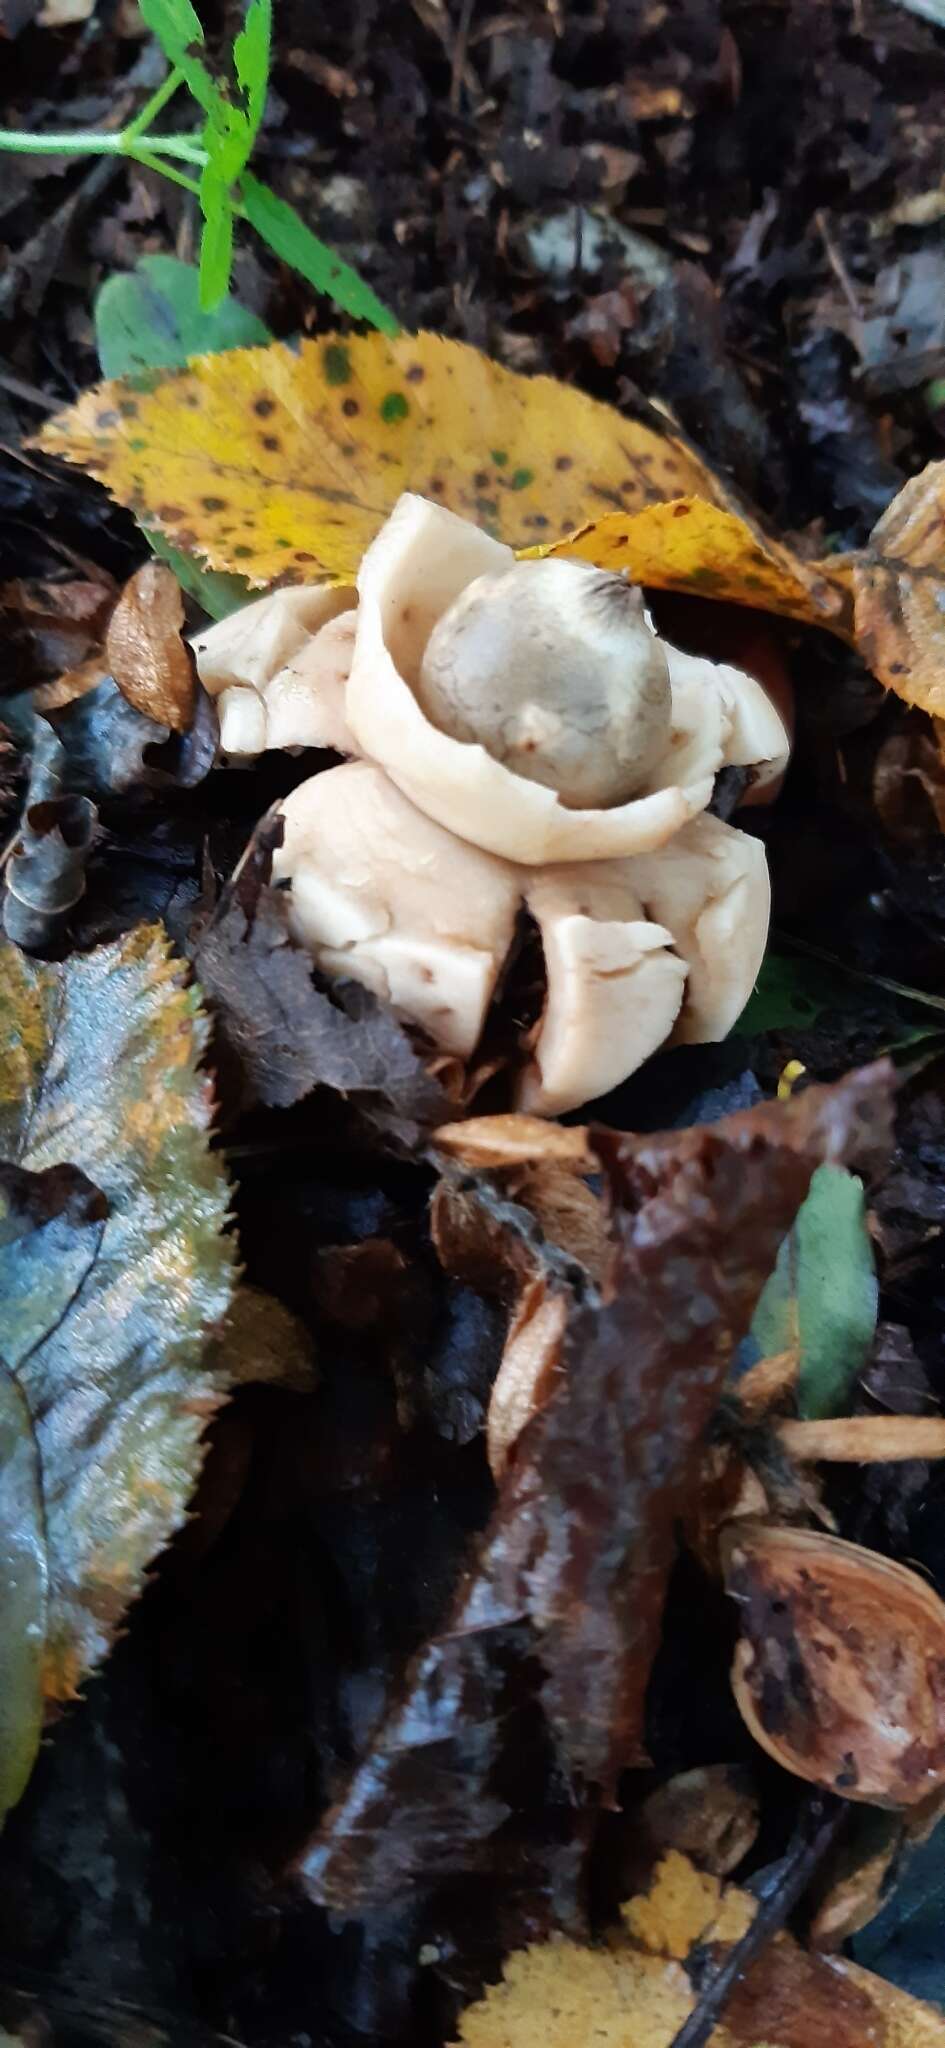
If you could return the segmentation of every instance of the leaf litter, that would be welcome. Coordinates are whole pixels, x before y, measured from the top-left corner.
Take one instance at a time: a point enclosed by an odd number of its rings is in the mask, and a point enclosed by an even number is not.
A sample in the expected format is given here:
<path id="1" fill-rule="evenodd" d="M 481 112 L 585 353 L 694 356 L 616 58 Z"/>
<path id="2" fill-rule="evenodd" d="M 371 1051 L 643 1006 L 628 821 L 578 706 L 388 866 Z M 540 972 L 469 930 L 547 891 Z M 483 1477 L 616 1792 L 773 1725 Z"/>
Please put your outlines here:
<path id="1" fill-rule="evenodd" d="M 108 1701 L 113 1747 L 108 1802 L 125 1897 L 163 1886 L 174 1929 L 170 1993 L 139 1963 L 150 2020 L 162 2039 L 199 2039 L 185 2014 L 195 2012 L 192 1980 L 183 1982 L 199 1934 L 200 2013 L 249 2041 L 352 2026 L 360 2038 L 456 2038 L 458 2005 L 497 1977 L 504 1953 L 567 1926 L 579 1956 L 587 1947 L 587 1881 L 593 1894 L 591 1925 L 599 1937 L 614 1913 L 601 1914 L 602 1886 L 614 1902 L 646 1888 L 640 1873 L 613 1891 L 615 1838 L 624 1857 L 639 1846 L 639 1789 L 653 1774 L 620 1779 L 621 1812 L 602 1816 L 598 1793 L 580 1783 L 578 1808 L 545 1707 L 546 1673 L 520 1657 L 518 1640 L 501 1648 L 503 1740 L 486 1794 L 512 1809 L 497 1835 L 469 1844 L 470 1823 L 461 1811 L 456 1864 L 424 1882 L 421 1850 L 408 1902 L 395 1878 L 381 1907 L 330 1932 L 322 1909 L 299 1902 L 272 1905 L 277 1888 L 371 1758 L 402 1701 L 409 1660 L 439 1641 L 473 1539 L 491 1545 L 482 1430 L 521 1318 L 523 1290 L 535 1321 L 564 1304 L 569 1331 L 600 1315 L 601 1268 L 594 1262 L 610 1230 L 585 1139 L 552 1172 L 546 1136 L 494 1126 L 479 1142 L 504 1156 L 464 1160 L 449 1190 L 454 1208 L 467 1210 L 467 1263 L 427 1223 L 430 1127 L 458 1117 L 451 1097 L 432 1094 L 423 1059 L 390 1018 L 372 1006 L 364 1021 L 377 1036 L 375 1062 L 353 1037 L 327 1032 L 316 981 L 287 974 L 277 998 L 286 927 L 266 897 L 255 946 L 244 920 L 226 928 L 212 1063 L 253 1290 L 241 1287 L 202 1367 L 215 1375 L 229 1353 L 238 1400 L 218 1415 L 190 1525 L 166 1557 L 158 1584 L 131 1611 L 131 1636 L 120 1642 L 87 1701 L 55 1729 L 0 1855 L 0 1948 L 52 1971 L 41 2005 L 56 2024 L 122 2040 L 128 2031 L 109 2001 L 125 1965 L 104 1905 L 109 2004 L 67 2013 L 53 1980 L 66 1970 L 94 1983 L 102 1965 L 70 1914 L 70 1933 L 27 1906 L 11 1910 L 55 1809 L 50 1765 L 57 1761 L 69 1824 L 68 1785 L 89 1783 L 81 1727 L 96 1726 L 94 1700 Z M 370 169 L 344 226 L 349 253 L 363 262 L 350 237 L 375 237 L 370 263 L 414 270 L 417 328 L 444 324 L 513 368 L 552 370 L 639 415 L 665 451 L 685 445 L 664 412 L 655 416 L 629 395 L 624 381 L 640 367 L 648 390 L 655 390 L 726 471 L 739 469 L 745 408 L 720 401 L 707 435 L 698 417 L 721 394 L 734 330 L 743 348 L 738 376 L 769 433 L 766 456 L 754 472 L 775 528 L 739 506 L 706 467 L 676 500 L 610 512 L 592 545 L 618 544 L 637 573 L 651 573 L 660 553 L 672 582 L 666 601 L 769 606 L 785 619 L 802 683 L 800 754 L 782 806 L 766 825 L 788 939 L 807 936 L 860 980 L 792 954 L 789 977 L 769 981 L 739 1040 L 694 1058 L 674 1052 L 648 1074 L 644 1087 L 606 1105 L 607 1121 L 645 1129 L 714 1118 L 733 1104 L 775 1093 L 780 1074 L 797 1063 L 830 1078 L 903 1034 L 900 1000 L 879 979 L 941 996 L 933 943 L 935 869 L 927 803 L 905 807 L 910 857 L 903 856 L 902 763 L 914 762 L 934 791 L 934 728 L 899 725 L 855 677 L 845 642 L 855 629 L 882 675 L 908 695 L 911 676 L 935 688 L 934 616 L 921 616 L 936 576 L 915 527 L 903 547 L 894 532 L 851 564 L 851 549 L 895 490 L 897 469 L 918 469 L 935 453 L 918 401 L 877 417 L 841 368 L 803 371 L 795 345 L 808 317 L 797 282 L 811 274 L 811 248 L 786 249 L 787 219 L 809 216 L 804 154 L 823 149 L 826 134 L 835 160 L 834 251 L 844 229 L 845 187 L 858 195 L 867 158 L 843 119 L 824 125 L 825 91 L 803 67 L 839 55 L 827 17 L 803 25 L 786 18 L 779 60 L 801 85 L 779 157 L 779 191 L 767 194 L 755 226 L 755 256 L 735 274 L 724 311 L 728 334 L 707 334 L 709 271 L 743 228 L 741 194 L 709 219 L 692 168 L 709 135 L 720 178 L 727 163 L 756 191 L 756 167 L 745 178 L 745 112 L 758 108 L 751 60 L 739 85 L 730 53 L 704 96 L 684 23 L 669 43 L 650 25 L 644 47 L 625 43 L 629 31 L 611 24 L 617 60 L 590 48 L 581 23 L 568 23 L 566 46 L 543 55 L 537 39 L 500 24 L 456 55 L 460 102 L 466 109 L 460 145 L 453 126 L 433 186 L 447 206 L 465 274 L 510 279 L 511 299 L 436 303 L 444 277 L 437 207 L 413 217 L 416 134 L 402 112 L 424 86 L 415 36 L 440 44 L 437 31 L 412 19 L 400 50 L 381 28 L 361 100 L 347 34 L 325 23 L 330 64 L 320 51 L 291 53 L 288 95 L 301 78 L 324 99 L 326 138 L 345 114 L 347 162 L 357 175 L 372 160 L 364 129 L 376 122 L 384 153 L 380 187 Z M 256 818 L 311 762 L 223 778 L 205 771 L 187 789 L 179 775 L 160 781 L 154 758 L 167 744 L 110 684 L 56 728 L 77 762 L 83 719 L 89 723 L 82 774 L 95 782 L 105 839 L 95 848 L 88 894 L 103 887 L 106 911 L 134 922 L 142 899 L 120 894 L 120 868 L 135 855 L 180 876 L 197 912 L 190 952 L 217 911 L 225 926 L 232 864 Z M 573 41 L 595 78 L 612 61 L 615 87 L 632 73 L 634 137 L 669 211 L 671 248 L 680 193 L 687 193 L 685 227 L 720 245 L 703 270 L 700 250 L 687 281 L 662 248 L 677 337 L 637 355 L 647 341 L 620 279 L 605 267 L 595 277 L 596 301 L 586 298 L 572 248 L 554 285 L 561 307 L 549 327 L 546 292 L 519 258 L 514 229 L 525 207 L 558 206 L 593 161 L 579 140 L 599 98 L 569 76 Z M 885 1178 L 867 1177 L 868 1229 L 877 1248 L 885 1314 L 900 1326 L 906 1350 L 892 1344 L 882 1322 L 871 1345 L 865 1317 L 845 1368 L 845 1400 L 861 1411 L 885 1357 L 886 1387 L 911 1416 L 938 1388 L 935 1271 L 941 1154 L 935 1071 L 907 1074 L 899 1117 L 900 1152 Z M 725 1670 L 734 1621 L 723 1619 L 710 1567 L 691 1590 L 691 1518 L 674 1535 L 642 1734 L 658 1778 L 707 1754 L 740 1754 L 752 1772 L 752 1753 L 732 1714 Z M 802 1495 L 788 1464 L 779 1481 L 803 1521 L 833 1515 L 843 1533 L 935 1569 L 934 1481 L 882 1471 L 806 1478 Z M 820 2027 L 829 2040 L 885 2038 L 868 2002 L 832 1986 L 833 2002 L 820 2007 L 823 1972 L 816 1957 L 787 1960 L 778 1940 L 752 1972 L 752 1994 L 779 1997 L 778 2016 L 806 2048 Z M 871 96 L 869 24 L 842 46 L 845 86 L 875 140 L 891 99 L 902 98 L 902 30 L 894 22 L 879 102 Z M 551 1397 L 559 1399 L 562 1351 L 542 1353 L 548 1372 L 519 1376 L 521 1403 L 506 1441 L 502 1499 Z M 106 552 L 119 584 L 141 557 L 114 553 L 116 531 L 129 532 L 103 504 L 82 529 L 63 481 L 29 484 L 34 507 L 47 500 L 74 544 L 90 535 Z M 213 610 L 240 600 L 241 579 L 202 570 L 187 540 L 174 573 Z M 492 247 L 491 202 L 461 198 L 471 160 L 503 166 L 502 206 L 514 224 Z M 294 115 L 276 112 L 274 172 L 295 199 L 307 189 L 314 219 L 321 205 L 322 168 L 290 154 L 283 161 L 279 128 Z M 153 244 L 152 214 L 101 227 L 97 262 L 127 261 Z M 272 1033 L 270 1072 L 239 1009 L 239 948 L 252 946 L 260 1032 Z M 499 463 L 486 479 L 504 517 L 550 516 L 551 494 L 504 487 Z M 701 2025 L 723 1945 L 709 1960 L 697 1944 L 686 1978 L 689 2021 Z M 148 1744 L 138 1742 L 142 1698 L 160 1701 L 156 1724 L 162 1756 L 172 1728 L 173 1760 L 156 1796 Z M 254 303 L 268 331 L 286 333 L 285 280 L 248 275 Z M 730 1460 L 744 1488 L 772 1485 L 757 1433 Z M 862 1213 L 847 1240 L 854 1308 L 867 1292 Z M 686 389 L 683 304 L 705 308 L 694 376 Z M 797 1786 L 764 1781 L 760 1804 L 770 1833 L 783 1806 L 793 1815 Z M 896 175 L 910 193 L 921 181 L 924 130 L 912 111 L 904 124 L 917 160 Z M 912 2008 L 882 2019 L 886 2041 L 923 2038 Z M 47 540 L 14 532 L 17 557 L 45 574 Z M 881 760 L 888 840 L 878 838 L 869 771 Z M 550 109 L 542 150 L 522 152 L 522 126 Z M 314 1394 L 295 1309 L 306 1331 L 315 1329 L 318 1387 Z M 791 500 L 785 498 L 785 423 L 810 465 L 799 463 L 792 443 Z M 81 906 L 73 934 L 81 950 L 94 943 L 94 917 Z M 833 667 L 822 635 L 795 631 L 805 618 L 838 632 Z M 732 2002 L 738 2039 L 758 2041 L 750 2010 Z M 167 1841 L 191 1832 L 200 1846 L 167 1864 Z M 797 539 L 797 508 L 803 521 L 827 508 L 827 539 L 821 527 Z M 55 1874 L 71 1901 L 78 1893 L 67 1852 Z M 189 314 L 155 322 L 180 347 Z M 536 2025 L 547 2039 L 553 1992 L 536 2000 Z M 704 1492 L 704 1453 L 690 1455 L 691 1491 Z M 423 1834 L 424 1812 L 407 1800 L 402 1825 Z M 132 1789 L 134 1823 L 117 1819 L 122 1785 Z M 513 530 L 519 546 L 541 545 L 542 529 Z M 341 1104 L 325 1073 L 357 1084 Z M 611 154 L 595 158 L 608 177 L 628 176 Z M 401 222 L 379 238 L 354 220 Z M 669 1681 L 675 1642 L 687 1644 L 674 1687 Z M 299 1091 L 269 1108 L 258 1090 Z M 845 254 L 861 290 L 862 248 Z M 371 1084 L 395 1075 L 398 1103 Z M 107 376 L 143 367 L 118 360 L 102 365 Z M 116 789 L 116 730 L 127 732 Z M 738 46 L 752 47 L 753 26 L 738 24 Z M 841 1840 L 853 1842 L 853 1822 L 840 1814 Z M 389 419 L 388 454 L 405 419 Z M 310 562 L 289 566 L 289 576 L 318 573 Z M 237 347 L 263 342 L 259 332 L 240 333 Z M 233 1030 L 233 1061 L 228 1069 L 223 1033 Z M 559 123 L 562 91 L 570 94 L 567 124 Z M 476 101 L 476 78 L 489 76 L 489 92 Z M 600 376 L 602 334 L 611 375 Z"/>

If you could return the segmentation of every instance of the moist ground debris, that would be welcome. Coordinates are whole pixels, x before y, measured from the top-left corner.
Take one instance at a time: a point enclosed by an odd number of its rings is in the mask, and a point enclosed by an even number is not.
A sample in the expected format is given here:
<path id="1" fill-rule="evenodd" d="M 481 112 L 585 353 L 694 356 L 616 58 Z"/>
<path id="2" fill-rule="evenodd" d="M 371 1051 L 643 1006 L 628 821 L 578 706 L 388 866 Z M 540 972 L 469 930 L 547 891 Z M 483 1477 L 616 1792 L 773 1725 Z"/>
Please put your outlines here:
<path id="1" fill-rule="evenodd" d="M 465 1110 L 449 1067 L 360 985 L 323 982 L 292 938 L 286 893 L 272 885 L 273 805 L 326 760 L 310 751 L 221 769 L 216 709 L 173 648 L 174 691 L 135 664 L 130 703 L 103 653 L 109 614 L 148 546 L 129 513 L 26 443 L 46 418 L 99 376 L 92 309 L 98 287 L 153 255 L 195 255 L 192 198 L 139 166 L 6 156 L 0 210 L 0 747 L 6 933 L 53 960 L 76 958 L 160 918 L 207 1003 L 216 1134 L 251 1311 L 213 1331 L 213 1370 L 225 1374 L 228 1329 L 236 1391 L 214 1416 L 189 1520 L 153 1567 L 107 1662 L 60 1711 L 0 1839 L 0 2030 L 30 2048 L 440 2048 L 510 1950 L 560 1931 L 594 1939 L 646 1877 L 645 1799 L 697 1770 L 734 1769 L 753 1812 L 735 1875 L 763 1901 L 761 1935 L 808 1924 L 811 1892 L 859 1840 L 854 1808 L 808 1795 L 750 1742 L 728 1684 L 739 1615 L 721 1591 L 716 1535 L 746 1474 L 710 1427 L 721 1386 L 814 1168 L 826 1157 L 863 1174 L 881 1291 L 877 1335 L 851 1404 L 859 1415 L 937 1414 L 945 1400 L 945 982 L 942 832 L 945 790 L 937 733 L 823 633 L 781 622 L 798 692 L 794 765 L 775 808 L 738 814 L 764 839 L 774 888 L 773 946 L 747 1016 L 725 1044 L 667 1051 L 589 1112 L 596 1166 L 575 1206 L 547 1173 L 446 1165 L 433 1134 Z M 258 171 L 411 327 L 474 342 L 514 370 L 549 372 L 634 414 L 655 403 L 809 557 L 862 544 L 902 481 L 945 453 L 941 141 L 945 35 L 897 0 L 558 4 L 277 0 L 273 84 L 258 149 Z M 4 123 L 34 131 L 115 126 L 160 83 L 158 53 L 129 0 L 72 10 L 0 0 Z M 940 1464 L 822 1468 L 796 1512 L 918 1570 L 945 1593 L 945 1481 Z M 495 1482 L 486 1457 L 485 1421 L 515 1307 L 530 1284 L 565 1299 L 566 1336 Z M 3 1167 L 13 1235 L 74 1247 L 102 1230 L 102 1201 L 80 1156 L 57 1176 Z M 263 330 L 285 339 L 338 326 L 332 309 L 257 242 L 238 247 L 232 289 Z M 711 650 L 723 607 L 660 595 L 660 630 Z M 945 1969 L 909 1948 L 909 1907 L 895 1941 L 898 1981 L 945 2002 Z M 718 1955 L 694 1951 L 692 2044 L 721 2010 Z M 232 0 L 205 0 L 210 62 L 240 23 Z M 504 1043 L 497 1057 L 474 1108 L 500 1107 Z M 911 1864 L 900 1822 L 881 1887 Z M 65 672 L 84 680 L 68 698 L 43 695 Z M 751 1993 L 727 2006 L 750 2039 Z"/>

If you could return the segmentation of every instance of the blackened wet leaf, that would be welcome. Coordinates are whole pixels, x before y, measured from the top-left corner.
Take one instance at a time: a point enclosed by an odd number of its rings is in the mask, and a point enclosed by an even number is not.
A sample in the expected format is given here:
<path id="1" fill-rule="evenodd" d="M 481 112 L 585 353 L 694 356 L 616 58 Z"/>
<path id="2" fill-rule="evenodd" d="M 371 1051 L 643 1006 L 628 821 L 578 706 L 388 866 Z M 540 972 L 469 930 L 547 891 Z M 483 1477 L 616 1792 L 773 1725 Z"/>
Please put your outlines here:
<path id="1" fill-rule="evenodd" d="M 888 1144 L 890 1075 L 882 1066 L 780 1104 L 768 1104 L 709 1125 L 642 1139 L 597 1129 L 591 1135 L 609 1181 L 613 1206 L 611 1271 L 602 1303 L 588 1297 L 571 1319 L 561 1368 L 517 1444 L 478 1560 L 461 1587 L 442 1631 L 423 1648 L 407 1676 L 405 1692 L 299 1866 L 308 1893 L 340 1911 L 361 1912 L 414 1885 L 466 1870 L 513 1869 L 516 1837 L 529 1826 L 528 1791 L 502 1772 L 508 1741 L 525 1739 L 532 1757 L 546 1741 L 559 1802 L 558 1831 L 586 1828 L 600 1790 L 609 1797 L 621 1770 L 642 1756 L 642 1707 L 675 1546 L 675 1528 L 734 1346 L 744 1333 L 777 1249 L 821 1160 L 874 1156 Z M 547 1827 L 554 1810 L 546 1782 L 540 1804 Z"/>
<path id="2" fill-rule="evenodd" d="M 34 1197 L 49 1187 L 48 1173 L 80 1160 L 107 1210 L 93 1258 L 81 1272 L 90 1242 L 80 1231 L 59 1244 L 60 1219 L 39 1222 L 50 1256 L 37 1236 L 21 1249 L 24 1277 L 0 1308 L 0 1345 L 28 1411 L 41 1486 L 49 1576 L 48 1620 L 42 1650 L 42 1689 L 49 1700 L 72 1698 L 81 1679 L 104 1655 L 150 1561 L 182 1520 L 201 1458 L 201 1430 L 221 1398 L 221 1380 L 203 1357 L 205 1336 L 219 1327 L 231 1298 L 235 1250 L 224 1232 L 229 1194 L 218 1158 L 209 1151 L 210 1084 L 198 1071 L 207 1025 L 160 928 L 142 927 L 120 942 L 57 967 L 32 965 L 10 945 L 0 948 L 0 1155 L 28 1174 Z M 41 1260 L 43 1287 L 29 1288 Z"/>
<path id="3" fill-rule="evenodd" d="M 218 742 L 218 719 L 213 701 L 198 687 L 192 724 L 185 734 L 172 734 L 168 727 L 145 715 L 126 699 L 111 676 L 106 676 L 95 688 L 48 714 L 48 722 L 65 751 L 59 772 L 65 788 L 97 799 L 143 788 L 192 787 L 204 779 L 215 761 Z"/>
<path id="4" fill-rule="evenodd" d="M 65 795 L 26 805 L 18 836 L 6 866 L 2 921 L 6 936 L 29 952 L 42 952 L 55 946 L 67 927 L 71 914 L 85 892 L 85 867 L 93 843 L 97 814 L 95 805 L 85 796 Z"/>
<path id="5" fill-rule="evenodd" d="M 333 987 L 330 993 L 316 985 L 309 956 L 291 941 L 286 895 L 269 883 L 273 850 L 281 838 L 281 819 L 264 819 L 233 879 L 191 950 L 194 967 L 214 1016 L 222 1077 L 232 1106 L 290 1106 L 321 1085 L 353 1099 L 399 1143 L 411 1147 L 445 1115 L 445 1097 L 392 1013 L 367 991 L 352 983 Z"/>

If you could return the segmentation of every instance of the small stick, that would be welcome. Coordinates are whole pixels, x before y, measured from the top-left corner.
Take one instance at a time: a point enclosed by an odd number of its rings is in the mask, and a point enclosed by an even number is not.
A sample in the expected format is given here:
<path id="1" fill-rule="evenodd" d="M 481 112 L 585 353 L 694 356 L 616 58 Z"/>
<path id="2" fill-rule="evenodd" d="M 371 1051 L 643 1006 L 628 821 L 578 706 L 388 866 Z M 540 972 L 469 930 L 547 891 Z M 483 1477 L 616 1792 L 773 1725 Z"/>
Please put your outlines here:
<path id="1" fill-rule="evenodd" d="M 862 320 L 862 310 L 852 283 L 841 255 L 834 242 L 824 211 L 818 208 L 813 217 L 822 239 L 829 264 L 851 311 L 858 320 Z"/>
<path id="2" fill-rule="evenodd" d="M 724 1962 L 710 1980 L 690 2015 L 670 2043 L 668 2048 L 707 2048 L 714 2030 L 739 1979 L 743 1977 L 784 1924 L 837 1833 L 847 1810 L 846 1803 L 830 1793 L 814 1795 L 807 1803 L 785 1856 L 767 1873 L 757 1912 L 745 1934 L 731 1947 Z"/>
<path id="3" fill-rule="evenodd" d="M 845 1417 L 820 1420 L 784 1420 L 774 1425 L 778 1440 L 785 1451 L 798 1462 L 889 1463 L 910 1460 L 933 1460 L 945 1457 L 945 1417 L 929 1416 L 878 1415 Z"/>

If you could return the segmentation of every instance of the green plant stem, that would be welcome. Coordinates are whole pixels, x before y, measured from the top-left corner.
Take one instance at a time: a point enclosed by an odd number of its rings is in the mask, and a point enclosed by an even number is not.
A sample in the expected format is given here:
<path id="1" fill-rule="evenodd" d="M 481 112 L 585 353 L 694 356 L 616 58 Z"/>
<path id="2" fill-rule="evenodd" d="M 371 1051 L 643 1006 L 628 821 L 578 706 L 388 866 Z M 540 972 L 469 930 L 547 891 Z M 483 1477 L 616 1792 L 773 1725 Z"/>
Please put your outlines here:
<path id="1" fill-rule="evenodd" d="M 200 186 L 198 181 L 175 169 L 165 161 L 151 156 L 145 137 L 140 143 L 127 152 L 130 160 L 145 168 L 153 171 L 184 189 L 199 199 L 200 193 Z"/>
<path id="2" fill-rule="evenodd" d="M 168 74 L 163 82 L 145 103 L 123 132 L 127 144 L 143 135 L 183 83 L 183 72 L 176 66 Z"/>
<path id="3" fill-rule="evenodd" d="M 36 136 L 26 131 L 0 130 L 0 149 L 15 150 L 22 153 L 58 155 L 71 154 L 135 156 L 137 152 L 135 138 L 128 129 L 114 135 L 80 132 L 65 134 Z M 206 161 L 206 153 L 200 144 L 182 136 L 148 136 L 147 145 L 149 155 L 174 158 L 202 169 Z"/>

